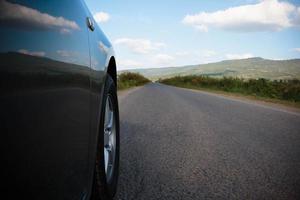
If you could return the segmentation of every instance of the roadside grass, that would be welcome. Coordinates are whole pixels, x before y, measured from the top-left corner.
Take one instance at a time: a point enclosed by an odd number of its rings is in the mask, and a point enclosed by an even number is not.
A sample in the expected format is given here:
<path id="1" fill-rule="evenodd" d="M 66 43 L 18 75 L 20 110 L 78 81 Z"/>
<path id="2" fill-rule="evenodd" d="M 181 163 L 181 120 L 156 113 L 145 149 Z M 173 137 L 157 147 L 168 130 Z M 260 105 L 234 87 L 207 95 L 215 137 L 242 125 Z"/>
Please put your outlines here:
<path id="1" fill-rule="evenodd" d="M 133 87 L 144 85 L 150 82 L 152 82 L 151 81 L 140 74 L 139 73 L 125 72 L 127 73 L 123 73 L 119 75 L 118 76 L 118 81 L 117 86 L 118 84 L 118 90 L 122 90 L 127 89 Z"/>
<path id="2" fill-rule="evenodd" d="M 206 76 L 200 76 L 192 75 L 190 76 L 178 76 L 170 78 L 157 80 L 158 82 L 169 85 L 186 88 L 192 89 L 203 90 L 210 92 L 215 92 L 227 95 L 231 95 L 250 98 L 251 99 L 266 101 L 267 102 L 283 104 L 289 106 L 300 108 L 300 80 L 295 79 L 293 80 L 278 80 L 256 79 L 251 79 L 247 80 L 240 78 L 225 77 L 221 78 L 213 78 Z"/>

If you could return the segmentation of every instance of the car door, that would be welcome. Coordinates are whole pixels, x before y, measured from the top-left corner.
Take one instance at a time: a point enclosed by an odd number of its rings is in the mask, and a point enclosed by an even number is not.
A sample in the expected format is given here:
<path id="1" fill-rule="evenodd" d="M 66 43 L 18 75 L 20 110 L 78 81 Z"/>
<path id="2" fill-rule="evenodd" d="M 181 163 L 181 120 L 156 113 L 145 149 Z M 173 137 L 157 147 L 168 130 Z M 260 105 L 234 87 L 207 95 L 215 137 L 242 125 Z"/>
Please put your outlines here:
<path id="1" fill-rule="evenodd" d="M 90 126 L 91 133 L 90 144 L 90 153 L 89 168 L 92 170 L 95 164 L 97 144 L 99 135 L 104 133 L 99 129 L 99 125 L 101 113 L 101 106 L 103 94 L 105 83 L 105 79 L 107 75 L 107 69 L 112 58 L 114 54 L 111 44 L 107 38 L 93 18 L 87 7 L 85 5 L 88 15 L 88 23 L 90 23 L 89 32 L 90 55 L 91 57 L 91 99 Z M 92 180 L 93 177 L 93 171 L 90 171 L 89 175 Z"/>
<path id="2" fill-rule="evenodd" d="M 1 32 L 0 59 L 0 83 L 1 95 L 0 99 L 1 135 L 3 136 L 1 144 L 4 148 L 5 178 L 9 189 L 15 191 L 9 195 L 20 194 L 29 199 L 83 199 L 88 190 L 88 168 L 90 121 L 90 77 L 91 73 L 89 49 L 88 32 L 86 21 L 87 14 L 80 0 L 25 1 L 15 0 L 0 0 L 0 28 Z"/>

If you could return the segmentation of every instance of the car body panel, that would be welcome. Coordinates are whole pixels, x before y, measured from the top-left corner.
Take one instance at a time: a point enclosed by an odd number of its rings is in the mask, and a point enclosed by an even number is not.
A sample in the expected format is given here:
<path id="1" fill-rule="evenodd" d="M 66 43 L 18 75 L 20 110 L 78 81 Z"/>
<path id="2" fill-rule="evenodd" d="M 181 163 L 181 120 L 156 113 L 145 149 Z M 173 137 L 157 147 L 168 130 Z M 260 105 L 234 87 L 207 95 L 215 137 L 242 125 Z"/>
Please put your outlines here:
<path id="1" fill-rule="evenodd" d="M 105 35 L 97 24 L 89 11 L 85 5 L 88 15 L 94 26 L 94 30 L 89 32 L 90 55 L 91 63 L 91 67 L 90 104 L 90 129 L 91 133 L 100 133 L 99 124 L 101 113 L 101 109 L 102 99 L 105 81 L 107 74 L 108 69 L 110 62 L 114 57 L 114 52 L 113 48 L 111 44 Z M 90 151 L 89 165 L 89 169 L 93 169 L 95 165 L 97 145 L 98 139 L 98 134 L 91 134 L 89 146 Z M 90 179 L 93 179 L 94 175 L 94 170 L 90 170 L 89 175 Z M 90 188 L 89 195 L 91 193 L 91 186 Z M 88 194 L 87 198 L 89 198 Z"/>
<path id="2" fill-rule="evenodd" d="M 30 1 L 16 1 L 0 0 L 0 28 L 1 32 L 0 59 L 1 92 L 0 105 L 1 134 L 3 136 L 4 159 L 7 170 L 5 176 L 9 188 L 23 193 L 27 198 L 40 199 L 81 199 L 89 196 L 94 168 L 94 156 L 98 131 L 99 113 L 102 97 L 103 85 L 109 60 L 114 54 L 110 43 L 97 25 L 93 32 L 87 28 L 86 17 L 92 17 L 85 7 L 84 2 L 77 0 Z"/>

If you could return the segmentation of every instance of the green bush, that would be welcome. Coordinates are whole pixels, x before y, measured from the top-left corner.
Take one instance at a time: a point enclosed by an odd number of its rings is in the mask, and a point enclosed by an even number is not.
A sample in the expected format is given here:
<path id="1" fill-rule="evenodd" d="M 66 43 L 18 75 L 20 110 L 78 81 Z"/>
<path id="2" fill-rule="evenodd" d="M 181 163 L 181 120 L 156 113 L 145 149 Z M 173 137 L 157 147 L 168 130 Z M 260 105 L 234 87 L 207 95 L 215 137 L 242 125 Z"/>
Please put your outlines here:
<path id="1" fill-rule="evenodd" d="M 129 72 L 125 72 L 127 73 L 123 73 L 119 75 L 118 76 L 118 88 L 119 90 L 126 89 L 131 87 L 140 86 L 146 84 L 150 82 L 150 80 L 141 75 L 141 74 Z"/>
<path id="2" fill-rule="evenodd" d="M 159 82 L 170 85 L 189 88 L 204 88 L 224 91 L 244 94 L 270 98 L 300 102 L 300 80 L 275 80 L 273 81 L 261 78 L 262 79 L 251 79 L 247 80 L 239 78 L 225 77 L 219 79 L 206 76 L 179 76 L 171 78 L 158 80 Z"/>

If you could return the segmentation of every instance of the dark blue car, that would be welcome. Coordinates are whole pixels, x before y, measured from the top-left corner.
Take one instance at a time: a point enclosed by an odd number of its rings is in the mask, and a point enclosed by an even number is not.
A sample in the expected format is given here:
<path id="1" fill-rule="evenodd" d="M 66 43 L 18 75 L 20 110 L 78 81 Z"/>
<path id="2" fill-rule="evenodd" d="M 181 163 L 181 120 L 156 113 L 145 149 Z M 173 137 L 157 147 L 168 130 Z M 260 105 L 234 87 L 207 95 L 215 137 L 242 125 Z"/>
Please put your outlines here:
<path id="1" fill-rule="evenodd" d="M 1 165 L 3 177 L 2 197 L 6 199 L 24 198 L 25 199 L 112 199 L 116 191 L 119 161 L 119 122 L 118 103 L 116 89 L 116 63 L 112 45 L 94 21 L 83 0 L 53 0 L 49 1 L 19 0 L 0 0 L 0 87 L 1 91 L 0 102 L 0 124 L 2 155 Z"/>

